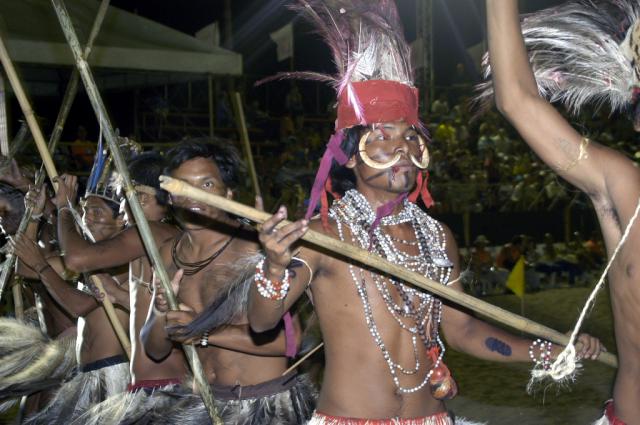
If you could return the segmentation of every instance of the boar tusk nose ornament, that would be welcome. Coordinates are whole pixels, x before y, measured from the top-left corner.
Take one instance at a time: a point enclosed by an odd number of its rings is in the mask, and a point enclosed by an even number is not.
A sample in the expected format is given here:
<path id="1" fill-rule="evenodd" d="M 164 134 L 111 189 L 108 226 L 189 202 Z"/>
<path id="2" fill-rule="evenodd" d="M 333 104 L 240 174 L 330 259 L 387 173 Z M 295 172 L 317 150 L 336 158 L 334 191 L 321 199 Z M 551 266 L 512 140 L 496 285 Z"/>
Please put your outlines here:
<path id="1" fill-rule="evenodd" d="M 389 161 L 384 163 L 373 160 L 368 155 L 365 148 L 366 142 L 371 132 L 367 131 L 360 139 L 358 150 L 363 161 L 369 167 L 376 169 L 386 169 L 392 167 L 402 158 L 402 152 L 397 152 L 393 158 Z M 423 152 L 419 161 L 414 155 L 409 155 L 412 162 L 418 169 L 427 169 L 430 160 L 430 156 L 424 139 L 422 136 L 418 136 L 420 152 Z"/>

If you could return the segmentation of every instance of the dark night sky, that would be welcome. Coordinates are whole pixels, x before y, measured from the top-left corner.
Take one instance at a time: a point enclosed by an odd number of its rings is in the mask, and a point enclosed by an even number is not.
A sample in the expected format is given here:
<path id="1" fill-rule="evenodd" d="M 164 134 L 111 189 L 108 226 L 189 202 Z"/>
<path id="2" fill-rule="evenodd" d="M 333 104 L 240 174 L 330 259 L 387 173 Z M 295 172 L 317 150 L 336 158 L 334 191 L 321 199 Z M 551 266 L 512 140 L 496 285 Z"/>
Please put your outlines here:
<path id="1" fill-rule="evenodd" d="M 268 34 L 289 22 L 294 16 L 285 6 L 289 0 L 231 0 L 234 36 L 233 49 L 243 54 L 246 74 L 269 74 L 287 67 L 288 63 L 278 64 L 275 59 L 275 45 L 268 39 Z M 458 62 L 466 62 L 465 49 L 483 40 L 484 6 L 482 0 L 434 0 L 434 66 L 437 80 L 444 85 Z M 112 0 L 113 5 L 139 14 L 189 34 L 193 34 L 201 28 L 216 20 L 222 23 L 224 4 L 223 0 L 190 0 L 181 2 L 162 0 Z M 295 69 L 331 71 L 330 57 L 327 50 L 303 21 L 297 21 L 295 27 Z M 416 0 L 397 0 L 408 41 L 414 40 L 416 27 L 415 16 Z M 522 0 L 522 11 L 528 11 L 560 3 L 560 0 Z"/>

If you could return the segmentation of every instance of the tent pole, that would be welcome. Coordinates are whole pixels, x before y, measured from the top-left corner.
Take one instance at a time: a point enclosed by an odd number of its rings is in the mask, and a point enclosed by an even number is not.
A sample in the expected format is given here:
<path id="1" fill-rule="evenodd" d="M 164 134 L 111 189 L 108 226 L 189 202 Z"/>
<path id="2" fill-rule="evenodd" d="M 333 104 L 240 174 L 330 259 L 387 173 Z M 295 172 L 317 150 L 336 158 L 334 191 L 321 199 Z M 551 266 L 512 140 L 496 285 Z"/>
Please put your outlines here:
<path id="1" fill-rule="evenodd" d="M 228 93 L 231 98 L 234 111 L 240 140 L 242 144 L 253 185 L 255 194 L 255 196 L 262 196 L 254 163 L 245 116 L 244 113 L 241 96 L 238 91 Z"/>
<path id="2" fill-rule="evenodd" d="M 51 0 L 68 43 L 71 49 L 88 95 L 97 117 L 101 125 L 115 165 L 123 180 L 126 196 L 147 252 L 164 289 L 170 309 L 178 310 L 178 304 L 172 289 L 168 275 L 145 216 L 138 200 L 123 157 L 119 149 L 115 133 L 107 115 L 106 109 L 87 62 L 82 56 L 78 39 L 67 11 L 62 0 Z M 217 425 L 224 425 L 219 417 L 214 403 L 213 396 L 195 347 L 190 344 L 184 344 L 183 348 L 193 372 L 196 384 L 213 423 Z"/>
<path id="3" fill-rule="evenodd" d="M 214 104 L 213 83 L 213 79 L 212 74 L 207 74 L 208 94 L 208 101 L 209 123 L 209 136 L 212 140 L 214 136 Z"/>

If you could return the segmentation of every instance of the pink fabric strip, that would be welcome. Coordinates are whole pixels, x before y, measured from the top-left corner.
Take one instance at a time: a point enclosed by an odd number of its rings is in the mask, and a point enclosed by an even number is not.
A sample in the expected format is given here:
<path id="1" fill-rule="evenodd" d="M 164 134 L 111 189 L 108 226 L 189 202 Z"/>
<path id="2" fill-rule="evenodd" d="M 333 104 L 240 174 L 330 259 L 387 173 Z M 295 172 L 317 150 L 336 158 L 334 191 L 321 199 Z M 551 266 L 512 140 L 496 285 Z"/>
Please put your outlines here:
<path id="1" fill-rule="evenodd" d="M 333 158 L 341 165 L 345 165 L 348 160 L 348 158 L 342 150 L 340 146 L 344 138 L 344 134 L 342 130 L 338 130 L 330 139 L 328 143 L 327 148 L 321 160 L 319 168 L 316 175 L 310 196 L 309 204 L 305 216 L 306 220 L 311 218 L 323 191 L 325 183 L 329 175 Z"/>
<path id="2" fill-rule="evenodd" d="M 290 358 L 294 358 L 297 353 L 297 347 L 293 322 L 291 314 L 287 311 L 283 317 L 285 329 L 286 353 L 285 352 L 286 357 Z"/>
<path id="3" fill-rule="evenodd" d="M 386 203 L 382 205 L 376 209 L 376 215 L 375 219 L 370 228 L 368 232 L 371 239 L 374 231 L 379 225 L 382 219 L 392 213 L 395 207 L 401 203 L 406 199 L 408 195 L 407 193 L 401 194 L 393 200 Z"/>

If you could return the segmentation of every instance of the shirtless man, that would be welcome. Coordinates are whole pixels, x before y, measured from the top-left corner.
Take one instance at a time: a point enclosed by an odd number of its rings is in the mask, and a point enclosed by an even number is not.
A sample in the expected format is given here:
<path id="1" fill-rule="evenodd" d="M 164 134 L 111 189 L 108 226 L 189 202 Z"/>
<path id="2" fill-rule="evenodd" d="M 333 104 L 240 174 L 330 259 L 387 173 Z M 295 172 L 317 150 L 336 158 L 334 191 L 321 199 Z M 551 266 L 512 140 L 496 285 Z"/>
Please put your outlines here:
<path id="1" fill-rule="evenodd" d="M 224 423 L 298 424 L 307 420 L 313 409 L 311 387 L 307 381 L 294 373 L 281 376 L 287 369 L 285 332 L 279 319 L 274 331 L 263 334 L 256 334 L 250 331 L 246 317 L 242 312 L 246 299 L 222 307 L 232 309 L 226 326 L 214 329 L 207 326 L 195 325 L 194 319 L 214 300 L 227 295 L 229 284 L 243 274 L 251 276 L 256 263 L 249 260 L 259 249 L 254 233 L 222 211 L 185 198 L 172 196 L 171 201 L 183 233 L 160 249 L 168 273 L 174 274 L 180 270 L 185 274 L 175 290 L 182 309 L 178 311 L 169 311 L 161 293 L 143 335 L 148 355 L 154 359 L 161 359 L 187 338 L 174 332 L 168 333 L 167 326 L 189 325 L 191 340 L 199 343 L 198 351 Z M 186 142 L 169 151 L 167 172 L 173 177 L 206 191 L 231 198 L 238 181 L 237 169 L 240 161 L 235 151 L 226 146 L 208 143 Z M 193 423 L 208 423 L 208 417 L 200 397 L 193 396 L 161 413 L 154 423 L 160 424 Z M 292 336 L 297 344 L 300 332 L 295 320 L 295 331 Z M 205 320 L 211 315 L 200 316 Z"/>
<path id="2" fill-rule="evenodd" d="M 363 424 L 377 419 L 377 424 L 454 424 L 454 419 L 447 411 L 443 400 L 456 396 L 456 385 L 442 361 L 444 350 L 439 334 L 440 325 L 450 347 L 483 359 L 503 362 L 530 361 L 530 352 L 541 368 L 548 367 L 552 356 L 560 353 L 561 347 L 516 336 L 476 319 L 455 305 L 442 302 L 432 295 L 304 245 L 296 246 L 296 258 L 309 266 L 289 273 L 294 243 L 309 229 L 349 242 L 460 291 L 458 249 L 449 229 L 429 216 L 406 198 L 417 187 L 426 203 L 430 198 L 419 174 L 426 168 L 427 156 L 423 136 L 418 132 L 417 90 L 406 82 L 410 74 L 401 74 L 392 65 L 409 59 L 390 49 L 405 44 L 397 19 L 397 11 L 388 2 L 368 3 L 377 19 L 388 19 L 388 28 L 397 27 L 398 36 L 389 40 L 388 31 L 376 36 L 377 29 L 355 16 L 344 6 L 326 18 L 329 28 L 355 28 L 346 57 L 339 57 L 343 69 L 354 70 L 347 78 L 352 87 L 339 95 L 335 137 L 340 141 L 340 156 L 333 137 L 329 147 L 334 158 L 331 176 L 332 191 L 343 197 L 335 201 L 323 219 L 302 220 L 275 229 L 288 215 L 283 207 L 263 225 L 259 238 L 267 255 L 250 294 L 249 323 L 256 332 L 269 330 L 278 323 L 283 314 L 306 290 L 310 289 L 323 337 L 326 363 L 323 383 L 316 412 L 309 424 Z M 598 340 L 582 335 L 581 355 L 591 358 L 598 356 L 600 348 Z M 386 81 L 384 72 L 367 81 L 365 69 L 393 70 Z M 326 14 L 331 4 L 323 2 L 316 12 Z M 367 43 L 359 44 L 360 34 L 366 34 Z M 365 60 L 356 64 L 344 63 L 354 58 Z M 302 4 L 307 11 L 309 1 Z M 455 424 L 468 423 L 458 419 Z"/>
<path id="3" fill-rule="evenodd" d="M 545 163 L 557 171 L 559 175 L 588 195 L 595 208 L 609 257 L 620 242 L 624 231 L 634 213 L 640 194 L 640 172 L 635 164 L 623 155 L 602 145 L 591 143 L 580 134 L 544 99 L 540 97 L 522 37 L 517 0 L 487 0 L 487 10 L 490 56 L 497 107 Z M 619 366 L 613 391 L 613 401 L 608 403 L 606 415 L 610 423 L 640 425 L 640 332 L 636 325 L 640 320 L 640 287 L 636 286 L 638 282 L 638 268 L 635 264 L 640 243 L 640 234 L 635 224 L 609 272 L 609 281 Z M 602 10 L 594 10 L 600 20 Z M 579 26 L 575 31 L 583 31 L 585 27 Z M 601 423 L 609 423 L 604 417 Z"/>
<path id="4" fill-rule="evenodd" d="M 52 267 L 33 240 L 22 237 L 16 241 L 16 253 L 25 265 L 35 271 L 54 300 L 74 318 L 81 319 L 84 323 L 79 326 L 79 372 L 74 378 L 62 385 L 52 400 L 43 411 L 28 418 L 26 424 L 42 424 L 59 423 L 62 419 L 66 424 L 71 422 L 94 404 L 114 394 L 124 391 L 129 379 L 127 358 L 103 308 L 93 295 L 77 289 L 64 280 Z M 83 221 L 98 242 L 112 237 L 123 229 L 124 223 L 123 215 L 119 211 L 119 198 L 108 198 L 88 194 L 83 203 Z M 58 216 L 60 221 L 71 219 L 67 200 L 75 200 L 76 189 L 75 179 L 63 175 L 58 182 L 60 189 L 53 201 L 58 208 Z M 123 326 L 128 326 L 128 314 L 118 308 L 116 312 Z M 103 276 L 103 282 L 118 274 L 117 270 L 106 270 L 110 274 Z"/>
<path id="5" fill-rule="evenodd" d="M 50 396 L 76 366 L 76 322 L 54 301 L 40 281 L 37 274 L 18 260 L 15 274 L 24 278 L 22 296 L 27 312 L 36 308 L 38 323 L 19 317 L 15 319 L 7 317 L 0 319 L 0 344 L 3 348 L 0 363 L 4 365 L 4 372 L 0 378 L 0 393 L 2 400 L 0 411 L 5 411 L 11 407 L 12 403 L 3 401 L 11 398 L 15 404 L 20 403 L 21 396 L 28 396 L 23 415 L 35 412 L 46 405 Z M 56 252 L 51 252 L 52 244 L 48 243 L 50 234 L 55 235 L 55 206 L 46 199 L 46 191 L 31 188 L 25 197 L 8 198 L 12 201 L 11 216 L 21 210 L 28 204 L 32 205 L 33 213 L 24 233 L 25 237 L 41 242 L 44 246 L 43 255 L 58 257 L 52 264 L 60 273 L 64 268 Z M 20 217 L 15 217 L 5 221 L 3 216 L 2 224 L 5 231 L 11 231 L 10 235 L 14 237 Z M 36 359 L 32 353 L 41 353 Z M 12 202 L 14 198 L 22 207 Z M 43 361 L 48 367 L 42 367 Z M 4 198 L 0 194 L 0 202 Z"/>
<path id="6" fill-rule="evenodd" d="M 129 275 L 126 283 L 118 285 L 108 280 L 102 281 L 106 292 L 113 303 L 130 312 L 129 332 L 131 343 L 131 382 L 126 393 L 119 394 L 94 407 L 79 420 L 83 423 L 103 423 L 107 418 L 112 424 L 125 420 L 133 422 L 148 414 L 161 403 L 170 401 L 161 396 L 159 389 L 166 391 L 178 386 L 183 380 L 188 371 L 182 350 L 178 347 L 158 362 L 149 358 L 143 348 L 140 338 L 140 332 L 145 322 L 152 301 L 151 266 L 135 223 L 128 223 L 129 227 L 110 239 L 94 243 L 87 242 L 77 234 L 71 223 L 66 222 L 59 225 L 65 233 L 62 243 L 66 248 L 65 260 L 78 270 L 92 269 L 107 264 L 117 264 L 125 261 L 129 263 Z M 176 236 L 180 232 L 176 227 L 164 222 L 169 213 L 165 193 L 159 186 L 159 178 L 164 168 L 164 159 L 159 153 L 147 152 L 135 156 L 127 165 L 138 198 L 155 240 L 159 246 Z M 131 215 L 127 206 L 126 211 L 127 222 Z M 123 404 L 129 408 L 123 409 Z"/>

